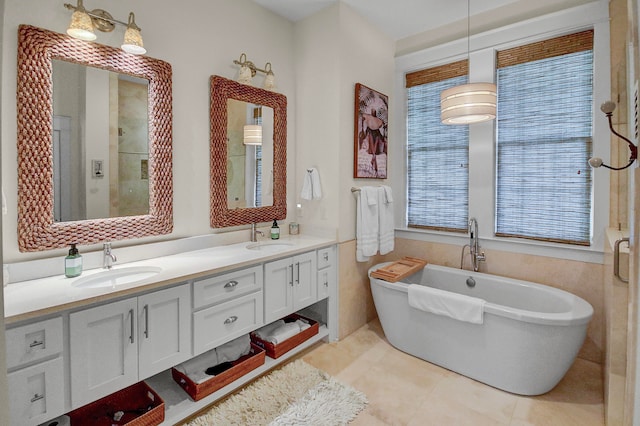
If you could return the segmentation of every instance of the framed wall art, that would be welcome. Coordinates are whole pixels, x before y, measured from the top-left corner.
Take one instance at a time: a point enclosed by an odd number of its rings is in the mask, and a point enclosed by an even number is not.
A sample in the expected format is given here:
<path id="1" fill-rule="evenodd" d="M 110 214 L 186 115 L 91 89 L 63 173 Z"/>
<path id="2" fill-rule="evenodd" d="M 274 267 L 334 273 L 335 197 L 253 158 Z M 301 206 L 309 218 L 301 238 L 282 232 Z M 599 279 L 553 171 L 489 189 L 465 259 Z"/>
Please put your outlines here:
<path id="1" fill-rule="evenodd" d="M 354 178 L 368 178 L 387 179 L 388 127 L 388 96 L 357 82 L 355 86 L 354 161 Z"/>

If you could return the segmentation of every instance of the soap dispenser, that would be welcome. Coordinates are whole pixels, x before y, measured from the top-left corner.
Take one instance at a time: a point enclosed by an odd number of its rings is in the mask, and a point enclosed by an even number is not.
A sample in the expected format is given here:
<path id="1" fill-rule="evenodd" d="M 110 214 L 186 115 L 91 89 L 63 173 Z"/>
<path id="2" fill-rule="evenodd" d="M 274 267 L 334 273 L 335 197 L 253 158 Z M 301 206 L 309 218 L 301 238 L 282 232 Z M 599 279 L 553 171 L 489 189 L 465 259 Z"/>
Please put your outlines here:
<path id="1" fill-rule="evenodd" d="M 76 244 L 71 244 L 71 246 L 68 254 L 65 258 L 65 277 L 71 278 L 79 276 L 82 272 L 83 266 L 83 262 L 82 257 L 79 253 L 78 249 L 76 248 Z"/>
<path id="2" fill-rule="evenodd" d="M 271 229 L 270 235 L 272 240 L 276 240 L 279 239 L 280 234 L 280 230 L 276 220 L 274 219 Z"/>

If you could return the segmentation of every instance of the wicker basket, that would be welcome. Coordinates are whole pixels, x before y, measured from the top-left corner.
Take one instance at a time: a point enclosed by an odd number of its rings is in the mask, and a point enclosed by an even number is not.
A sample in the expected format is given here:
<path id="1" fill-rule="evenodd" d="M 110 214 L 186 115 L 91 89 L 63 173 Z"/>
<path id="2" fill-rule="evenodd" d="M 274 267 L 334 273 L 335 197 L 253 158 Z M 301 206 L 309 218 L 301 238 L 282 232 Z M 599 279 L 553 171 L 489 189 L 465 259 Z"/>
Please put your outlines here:
<path id="1" fill-rule="evenodd" d="M 186 375 L 174 368 L 171 371 L 173 378 L 195 402 L 205 397 L 227 385 L 253 370 L 264 364 L 265 360 L 265 350 L 254 344 L 251 344 L 251 349 L 250 353 L 241 357 L 237 360 L 233 362 L 233 366 L 227 370 L 202 383 L 195 383 Z"/>
<path id="2" fill-rule="evenodd" d="M 68 413 L 71 421 L 71 426 L 110 426 L 114 425 L 139 426 L 149 426 L 158 425 L 164 421 L 165 413 L 164 401 L 160 398 L 158 394 L 143 381 L 93 402 Z M 123 413 L 119 420 L 115 420 L 119 411 Z"/>
<path id="3" fill-rule="evenodd" d="M 315 335 L 319 333 L 319 323 L 316 321 L 297 314 L 292 314 L 282 319 L 286 322 L 294 322 L 299 319 L 303 319 L 309 323 L 310 327 L 296 335 L 278 344 L 271 343 L 262 339 L 252 332 L 250 335 L 252 341 L 257 345 L 265 349 L 267 356 L 275 359 L 281 356 Z"/>

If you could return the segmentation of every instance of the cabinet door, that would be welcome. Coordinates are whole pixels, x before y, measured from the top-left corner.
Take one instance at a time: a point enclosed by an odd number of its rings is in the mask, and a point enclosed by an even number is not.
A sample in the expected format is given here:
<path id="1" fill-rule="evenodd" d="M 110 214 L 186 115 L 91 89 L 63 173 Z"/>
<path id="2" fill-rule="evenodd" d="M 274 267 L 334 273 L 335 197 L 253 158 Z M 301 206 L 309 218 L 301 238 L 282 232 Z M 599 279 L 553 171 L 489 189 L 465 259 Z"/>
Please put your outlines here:
<path id="1" fill-rule="evenodd" d="M 137 307 L 137 298 L 133 298 L 88 309 L 70 314 L 70 354 L 71 376 L 71 398 L 72 408 L 76 408 L 128 386 L 138 381 L 138 374 Z"/>
<path id="2" fill-rule="evenodd" d="M 293 312 L 293 264 L 290 258 L 269 262 L 265 264 L 264 307 L 265 319 L 265 323 L 269 323 L 279 319 Z"/>
<path id="3" fill-rule="evenodd" d="M 293 257 L 293 264 L 294 282 L 293 291 L 293 307 L 295 311 L 310 305 L 317 301 L 317 285 L 316 252 L 310 252 Z"/>
<path id="4" fill-rule="evenodd" d="M 139 345 L 138 380 L 142 380 L 186 360 L 191 357 L 191 333 L 190 284 L 185 284 L 180 286 L 143 295 L 138 298 L 138 337 Z"/>
<path id="5" fill-rule="evenodd" d="M 61 357 L 13 372 L 7 375 L 7 379 L 10 391 L 9 395 L 11 418 L 11 425 L 29 426 L 38 424 L 64 413 L 64 392 L 63 361 Z"/>

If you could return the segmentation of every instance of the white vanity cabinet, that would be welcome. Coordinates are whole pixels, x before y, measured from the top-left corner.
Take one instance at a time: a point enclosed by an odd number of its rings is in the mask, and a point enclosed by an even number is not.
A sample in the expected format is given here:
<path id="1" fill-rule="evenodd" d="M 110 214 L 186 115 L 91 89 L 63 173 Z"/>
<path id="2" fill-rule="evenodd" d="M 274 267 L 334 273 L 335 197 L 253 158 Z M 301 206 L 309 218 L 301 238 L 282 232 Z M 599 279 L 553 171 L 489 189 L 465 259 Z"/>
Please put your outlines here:
<path id="1" fill-rule="evenodd" d="M 63 359 L 63 322 L 61 316 L 51 319 L 9 329 L 6 332 L 7 358 L 10 411 L 11 425 L 29 426 L 38 424 L 64 413 L 65 404 L 64 399 L 65 391 Z"/>
<path id="2" fill-rule="evenodd" d="M 264 267 L 265 279 L 264 301 L 265 311 L 265 323 L 273 322 L 289 314 L 317 302 L 317 287 L 316 250 L 291 257 L 266 263 Z"/>
<path id="3" fill-rule="evenodd" d="M 191 315 L 190 284 L 184 284 L 179 286 L 71 313 L 70 322 L 71 406 L 76 408 L 144 379 L 183 361 L 191 357 Z"/>

